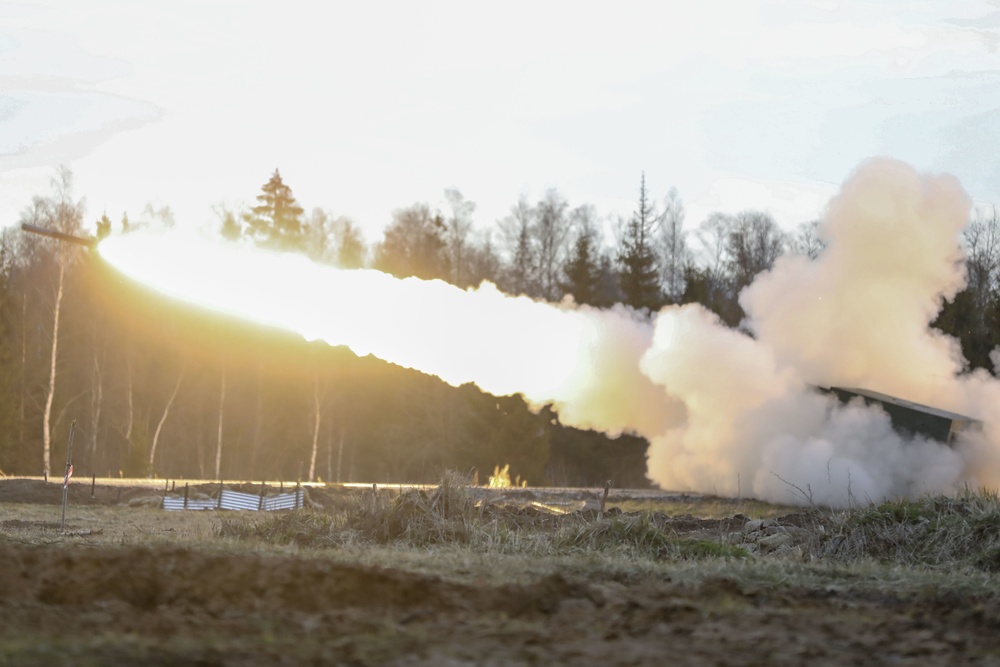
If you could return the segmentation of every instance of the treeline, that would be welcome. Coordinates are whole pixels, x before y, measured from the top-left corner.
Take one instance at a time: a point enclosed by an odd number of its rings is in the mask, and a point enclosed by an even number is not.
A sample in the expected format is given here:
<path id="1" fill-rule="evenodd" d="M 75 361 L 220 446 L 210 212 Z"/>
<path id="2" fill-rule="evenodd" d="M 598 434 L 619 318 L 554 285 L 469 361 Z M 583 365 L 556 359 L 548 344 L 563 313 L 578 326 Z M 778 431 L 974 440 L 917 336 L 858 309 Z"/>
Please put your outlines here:
<path id="1" fill-rule="evenodd" d="M 453 388 L 434 378 L 279 331 L 259 328 L 174 302 L 121 279 L 93 253 L 10 228 L 0 238 L 0 470 L 7 474 L 61 474 L 69 425 L 76 421 L 75 459 L 77 474 L 206 478 L 402 482 L 435 481 L 443 469 L 477 470 L 482 483 L 498 464 L 531 484 L 602 485 L 609 477 L 618 486 L 645 486 L 645 440 L 627 435 L 617 439 L 565 427 L 551 410 L 532 413 L 520 397 L 496 398 L 469 386 Z M 219 210 L 219 233 L 231 239 L 243 238 L 265 247 L 305 253 L 315 260 L 350 268 L 369 266 L 403 277 L 438 278 L 466 288 L 488 279 L 509 293 L 602 306 L 620 302 L 653 312 L 665 304 L 700 302 L 734 327 L 742 320 L 737 293 L 786 251 L 816 257 L 823 247 L 814 221 L 785 234 L 768 214 L 750 210 L 734 216 L 715 214 L 687 232 L 682 201 L 674 189 L 657 202 L 641 178 L 635 212 L 608 225 L 590 205 L 572 206 L 554 189 L 535 202 L 521 199 L 490 229 L 474 225 L 475 206 L 455 190 L 446 191 L 443 211 L 421 202 L 396 211 L 379 241 L 369 248 L 355 222 L 319 209 L 306 213 L 276 170 L 247 211 Z M 944 309 L 937 326 L 960 339 L 971 366 L 991 368 L 989 354 L 998 344 L 1000 225 L 995 212 L 975 218 L 967 231 L 969 287 Z M 20 221 L 77 235 L 84 234 L 84 206 L 73 194 L 71 173 L 62 169 L 50 193 L 36 197 Z M 97 220 L 97 235 L 174 222 L 168 208 L 149 207 L 134 219 Z"/>

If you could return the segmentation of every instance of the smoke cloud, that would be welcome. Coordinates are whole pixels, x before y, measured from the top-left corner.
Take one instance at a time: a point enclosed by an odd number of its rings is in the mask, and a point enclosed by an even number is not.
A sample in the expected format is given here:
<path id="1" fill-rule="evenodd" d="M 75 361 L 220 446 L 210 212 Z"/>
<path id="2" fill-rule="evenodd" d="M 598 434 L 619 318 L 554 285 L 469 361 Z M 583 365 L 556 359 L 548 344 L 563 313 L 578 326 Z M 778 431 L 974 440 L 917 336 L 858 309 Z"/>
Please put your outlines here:
<path id="1" fill-rule="evenodd" d="M 748 333 L 728 328 L 699 304 L 665 308 L 650 321 L 621 306 L 605 311 L 503 295 L 489 284 L 467 292 L 439 281 L 402 280 L 374 271 L 341 271 L 292 257 L 192 240 L 133 233 L 105 240 L 99 252 L 123 272 L 172 295 L 265 324 L 275 325 L 434 375 L 455 386 L 470 382 L 496 395 L 520 393 L 535 407 L 553 403 L 564 423 L 613 433 L 635 432 L 650 438 L 649 476 L 663 488 L 828 505 L 950 491 L 963 484 L 996 486 L 1000 479 L 1000 384 L 986 372 L 966 373 L 957 342 L 929 328 L 942 303 L 965 285 L 959 234 L 968 220 L 970 201 L 954 177 L 920 174 L 901 162 L 877 158 L 860 165 L 830 203 L 819 233 L 828 245 L 816 260 L 786 255 L 740 294 Z M 819 386 L 863 387 L 982 419 L 983 430 L 964 435 L 954 447 L 897 434 L 883 410 L 854 403 L 845 406 L 813 388 Z"/>
<path id="2" fill-rule="evenodd" d="M 854 404 L 845 407 L 811 388 L 816 385 L 866 388 L 988 420 L 997 411 L 997 383 L 985 373 L 960 375 L 965 366 L 957 342 L 929 327 L 944 302 L 965 286 L 959 235 L 968 220 L 970 201 L 956 180 L 949 176 L 921 175 L 902 162 L 875 158 L 858 167 L 829 205 L 819 231 L 827 246 L 816 260 L 786 254 L 740 294 L 750 335 L 725 330 L 714 317 L 694 306 L 663 310 L 656 320 L 654 342 L 643 358 L 643 372 L 688 406 L 688 420 L 665 433 L 651 437 L 650 473 L 661 485 L 751 496 L 777 501 L 809 501 L 831 505 L 952 490 L 964 482 L 975 484 L 996 480 L 997 426 L 988 422 L 982 434 L 970 434 L 953 448 L 923 438 L 905 439 L 894 430 L 883 410 Z"/>

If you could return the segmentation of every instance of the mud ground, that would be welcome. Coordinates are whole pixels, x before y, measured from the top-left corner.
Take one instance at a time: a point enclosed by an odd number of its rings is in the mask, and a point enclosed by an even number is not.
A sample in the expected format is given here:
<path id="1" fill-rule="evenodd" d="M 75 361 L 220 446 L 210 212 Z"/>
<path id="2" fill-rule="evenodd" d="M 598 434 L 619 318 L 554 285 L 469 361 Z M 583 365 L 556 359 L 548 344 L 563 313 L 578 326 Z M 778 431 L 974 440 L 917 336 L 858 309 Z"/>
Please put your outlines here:
<path id="1" fill-rule="evenodd" d="M 315 553 L 265 553 L 191 546 L 88 546 L 70 543 L 30 544 L 12 538 L 15 525 L 0 525 L 0 665 L 592 665 L 929 665 L 1000 664 L 1000 605 L 993 594 L 961 595 L 938 589 L 895 594 L 890 584 L 876 592 L 838 587 L 762 586 L 725 575 L 707 577 L 695 585 L 663 576 L 613 574 L 600 569 L 540 575 L 527 582 L 463 581 L 411 570 L 334 561 Z M 20 480 L 0 480 L 0 503 L 53 503 L 61 497 L 61 486 Z M 150 490 L 107 488 L 100 501 L 117 505 Z"/>

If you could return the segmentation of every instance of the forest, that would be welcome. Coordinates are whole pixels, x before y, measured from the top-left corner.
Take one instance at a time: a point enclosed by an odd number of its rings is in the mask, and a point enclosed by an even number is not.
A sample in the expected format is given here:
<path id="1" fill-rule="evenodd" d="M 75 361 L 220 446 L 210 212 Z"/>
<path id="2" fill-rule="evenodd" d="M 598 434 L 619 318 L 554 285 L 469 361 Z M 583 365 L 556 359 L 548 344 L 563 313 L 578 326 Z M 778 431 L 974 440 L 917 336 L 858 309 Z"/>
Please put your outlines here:
<path id="1" fill-rule="evenodd" d="M 91 476 L 398 483 L 437 481 L 444 470 L 470 471 L 483 484 L 498 466 L 508 465 L 512 480 L 538 485 L 642 487 L 650 484 L 645 474 L 646 440 L 627 433 L 617 438 L 564 426 L 551 408 L 532 412 L 520 396 L 493 397 L 470 385 L 454 388 L 435 378 L 274 329 L 268 329 L 178 303 L 122 278 L 91 250 L 6 227 L 0 243 L 0 475 L 62 475 L 70 427 L 73 423 L 75 475 Z M 786 252 L 816 258 L 825 246 L 818 219 L 785 231 L 766 212 L 715 213 L 688 225 L 682 199 L 674 188 L 658 199 L 640 177 L 634 211 L 627 217 L 601 217 L 591 204 L 572 205 L 554 188 L 535 201 L 522 197 L 492 227 L 476 223 L 475 205 L 455 189 L 445 190 L 441 209 L 419 202 L 396 210 L 379 240 L 369 246 L 355 221 L 317 207 L 307 214 L 276 169 L 245 210 L 216 209 L 215 231 L 224 238 L 297 254 L 346 269 L 373 268 L 398 276 L 443 280 L 465 289 L 489 280 L 508 294 L 604 307 L 622 302 L 650 316 L 668 304 L 700 303 L 733 328 L 744 320 L 738 293 Z M 994 371 L 991 354 L 1000 344 L 1000 220 L 996 208 L 976 208 L 960 240 L 966 252 L 967 287 L 943 307 L 933 326 L 959 340 L 969 367 Z M 132 217 L 88 219 L 84 198 L 73 192 L 71 171 L 59 168 L 49 192 L 36 195 L 18 221 L 79 236 L 97 236 L 175 224 L 169 207 L 150 206 Z"/>

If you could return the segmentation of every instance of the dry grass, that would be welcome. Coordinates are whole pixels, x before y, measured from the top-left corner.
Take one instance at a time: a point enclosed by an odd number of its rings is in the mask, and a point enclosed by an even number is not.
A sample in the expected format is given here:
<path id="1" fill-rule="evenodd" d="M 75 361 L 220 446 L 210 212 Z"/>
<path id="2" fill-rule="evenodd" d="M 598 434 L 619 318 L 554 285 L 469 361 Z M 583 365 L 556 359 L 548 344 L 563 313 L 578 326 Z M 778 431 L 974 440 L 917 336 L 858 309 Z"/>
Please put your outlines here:
<path id="1" fill-rule="evenodd" d="M 911 501 L 897 500 L 855 508 L 834 517 L 832 527 L 834 532 L 830 539 L 818 544 L 816 556 L 836 562 L 855 562 L 861 560 L 872 560 L 903 565 L 950 569 L 958 567 L 972 568 L 990 572 L 1000 571 L 1000 501 L 995 493 L 966 491 L 954 497 L 930 496 Z"/>
<path id="2" fill-rule="evenodd" d="M 208 543 L 214 541 L 216 517 L 209 512 L 165 512 L 159 509 L 122 506 L 70 506 L 67 511 L 65 532 L 60 530 L 60 507 L 55 505 L 1 503 L 0 508 L 0 541 L 27 544 L 75 544 L 109 546 L 136 545 L 152 545 L 164 543 Z"/>
<path id="3" fill-rule="evenodd" d="M 627 559 L 675 560 L 714 557 L 747 557 L 747 552 L 720 539 L 714 540 L 698 536 L 682 538 L 648 512 L 629 514 L 614 510 L 603 516 L 594 511 L 560 515 L 531 507 L 514 508 L 483 501 L 471 493 L 466 481 L 453 475 L 445 475 L 440 485 L 431 492 L 416 490 L 405 492 L 390 501 L 374 493 L 365 495 L 346 508 L 335 512 L 307 511 L 269 515 L 264 517 L 223 519 L 218 526 L 219 537 L 312 548 L 340 548 L 352 545 L 394 545 L 412 548 L 458 546 L 477 553 L 526 555 L 539 557 L 596 552 L 614 553 Z"/>
<path id="4" fill-rule="evenodd" d="M 734 499 L 715 496 L 681 496 L 671 500 L 618 498 L 612 493 L 608 503 L 608 508 L 616 508 L 626 513 L 647 512 L 674 515 L 689 515 L 701 518 L 725 518 L 740 514 L 753 518 L 774 518 L 798 511 L 800 508 L 763 502 L 751 499 Z"/>
<path id="5" fill-rule="evenodd" d="M 1000 500 L 995 493 L 975 492 L 866 505 L 836 512 L 781 513 L 767 506 L 743 516 L 774 517 L 756 533 L 742 529 L 744 517 L 731 522 L 696 519 L 686 515 L 733 517 L 722 500 L 702 510 L 698 505 L 674 504 L 627 512 L 614 507 L 604 514 L 590 510 L 560 516 L 537 508 L 508 506 L 491 502 L 460 477 L 447 474 L 437 488 L 357 494 L 334 507 L 275 513 L 171 512 L 141 507 L 69 506 L 66 533 L 60 532 L 58 506 L 8 503 L 0 504 L 0 542 L 41 545 L 122 546 L 167 544 L 228 551 L 275 551 L 433 573 L 441 577 L 470 581 L 517 581 L 557 571 L 611 581 L 664 580 L 696 582 L 717 577 L 731 577 L 748 587 L 797 586 L 827 590 L 892 590 L 895 594 L 928 589 L 1000 593 L 994 574 L 1000 570 Z M 782 532 L 792 537 L 792 547 L 778 550 L 763 549 L 763 541 Z"/>
<path id="6" fill-rule="evenodd" d="M 452 548 L 478 554 L 548 558 L 608 555 L 629 562 L 727 561 L 773 557 L 804 564 L 841 565 L 878 564 L 933 570 L 993 572 L 1000 570 L 1000 499 L 993 493 L 967 492 L 955 497 L 928 497 L 911 501 L 889 501 L 837 512 L 793 513 L 767 521 L 758 531 L 748 532 L 742 519 L 714 522 L 656 512 L 589 511 L 560 516 L 536 509 L 499 506 L 476 497 L 462 479 L 447 475 L 436 489 L 408 491 L 389 501 L 371 493 L 334 512 L 307 511 L 250 518 L 223 518 L 217 526 L 218 537 L 258 543 L 292 545 L 308 549 L 342 549 L 346 547 L 394 547 L 398 549 Z M 784 542 L 779 548 L 772 548 L 776 534 Z M 709 512 L 732 517 L 713 505 Z"/>

